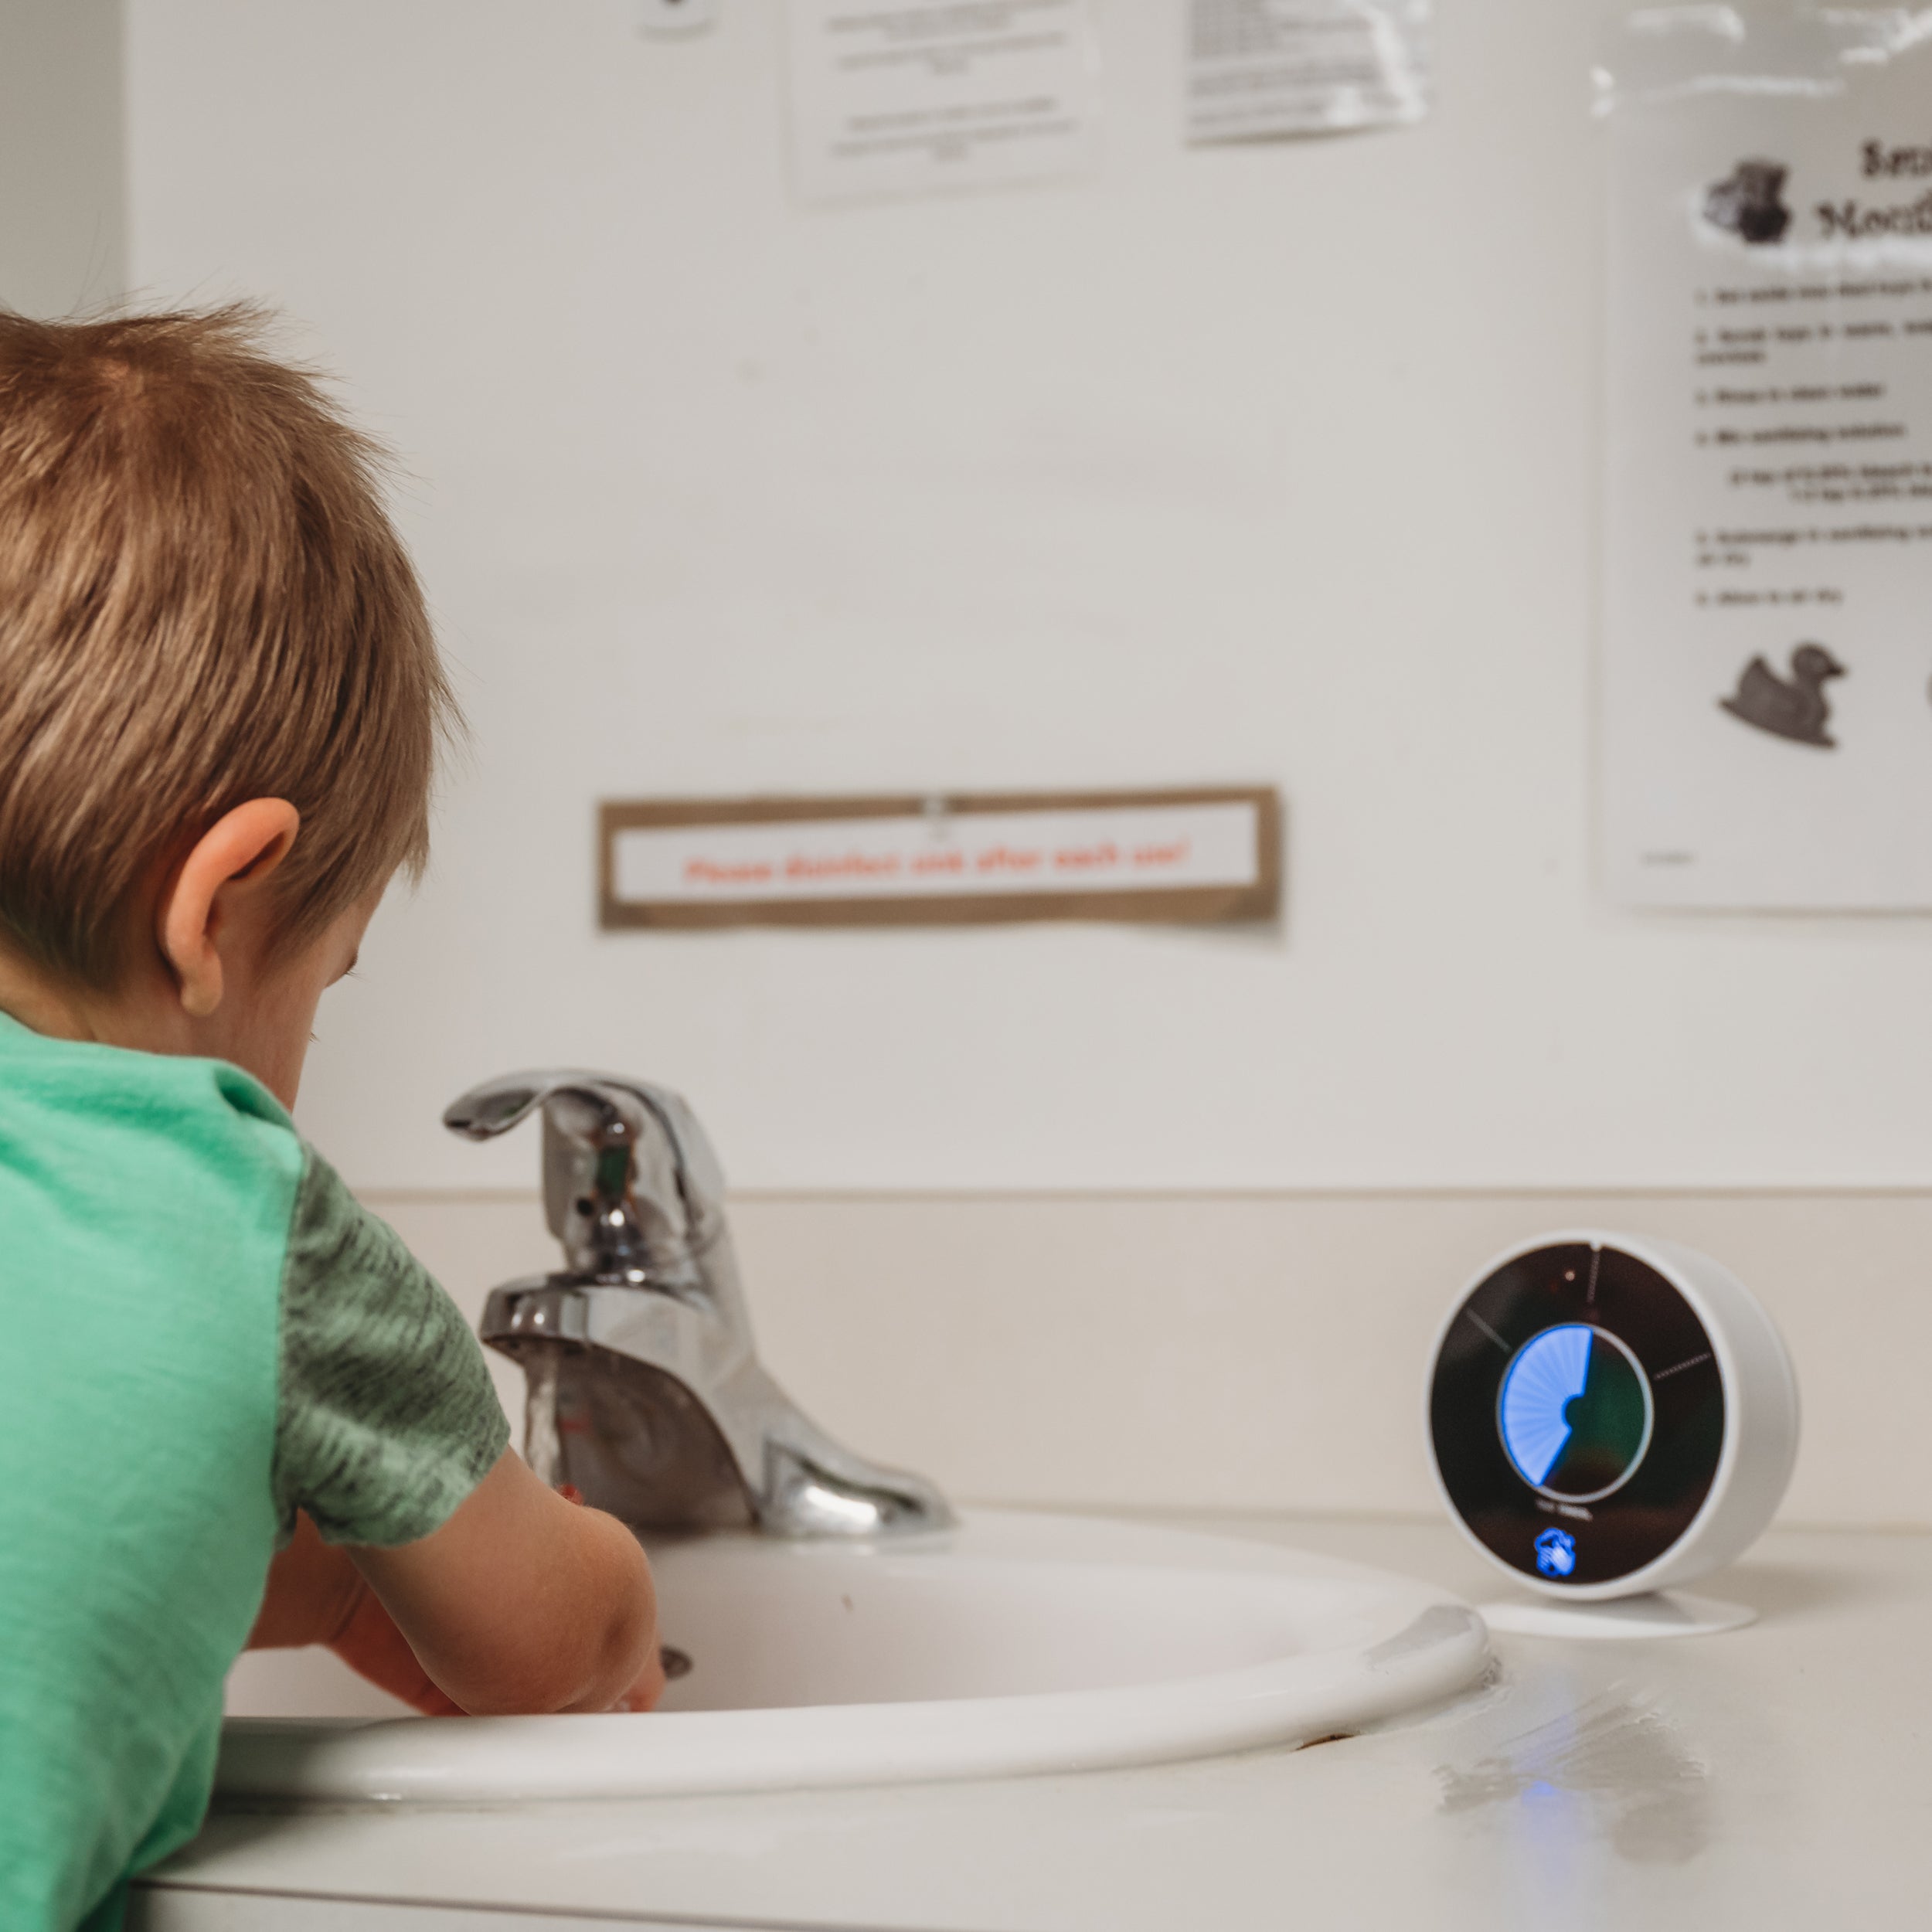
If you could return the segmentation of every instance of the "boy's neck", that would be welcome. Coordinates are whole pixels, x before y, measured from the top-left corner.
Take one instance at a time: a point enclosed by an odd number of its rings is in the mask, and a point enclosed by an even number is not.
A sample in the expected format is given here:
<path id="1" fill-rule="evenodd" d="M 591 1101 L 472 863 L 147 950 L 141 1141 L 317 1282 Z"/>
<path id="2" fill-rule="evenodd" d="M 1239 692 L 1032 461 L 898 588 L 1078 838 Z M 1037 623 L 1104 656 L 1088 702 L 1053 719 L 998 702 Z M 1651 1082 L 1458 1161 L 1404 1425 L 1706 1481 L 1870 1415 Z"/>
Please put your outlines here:
<path id="1" fill-rule="evenodd" d="M 184 1053 L 195 1050 L 182 1037 L 178 1002 L 139 984 L 139 975 L 107 993 L 64 981 L 26 959 L 16 950 L 0 942 L 0 1011 L 30 1030 L 48 1038 L 81 1041 L 158 1053 Z"/>

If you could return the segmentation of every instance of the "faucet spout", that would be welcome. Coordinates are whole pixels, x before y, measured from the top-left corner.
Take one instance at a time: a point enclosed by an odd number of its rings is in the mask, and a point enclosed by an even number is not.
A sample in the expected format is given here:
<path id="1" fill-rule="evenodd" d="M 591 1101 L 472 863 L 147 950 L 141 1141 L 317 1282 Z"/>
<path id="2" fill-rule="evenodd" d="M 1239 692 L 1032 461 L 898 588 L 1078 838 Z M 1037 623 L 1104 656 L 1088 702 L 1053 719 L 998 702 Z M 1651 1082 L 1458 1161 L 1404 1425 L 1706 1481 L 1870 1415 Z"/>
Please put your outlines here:
<path id="1" fill-rule="evenodd" d="M 924 1478 L 874 1464 L 847 1451 L 811 1421 L 758 1362 L 723 1205 L 723 1175 L 702 1129 L 682 1097 L 662 1088 L 604 1073 L 557 1072 L 509 1075 L 466 1093 L 445 1112 L 445 1125 L 469 1139 L 491 1138 L 542 1111 L 546 1217 L 565 1250 L 563 1270 L 505 1284 L 491 1294 L 481 1327 L 482 1338 L 523 1366 L 530 1386 L 525 1454 L 539 1473 L 639 1528 L 706 1529 L 750 1522 L 771 1534 L 796 1537 L 865 1537 L 942 1529 L 953 1519 L 942 1495 Z"/>

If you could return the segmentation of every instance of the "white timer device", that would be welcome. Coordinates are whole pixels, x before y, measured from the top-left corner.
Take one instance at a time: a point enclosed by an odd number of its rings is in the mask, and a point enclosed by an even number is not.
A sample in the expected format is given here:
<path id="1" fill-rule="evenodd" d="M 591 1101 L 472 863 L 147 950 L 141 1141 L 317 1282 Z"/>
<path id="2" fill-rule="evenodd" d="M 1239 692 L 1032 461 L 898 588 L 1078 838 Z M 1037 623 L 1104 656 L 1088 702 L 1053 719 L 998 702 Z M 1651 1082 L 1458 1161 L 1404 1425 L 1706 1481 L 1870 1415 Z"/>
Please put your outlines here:
<path id="1" fill-rule="evenodd" d="M 1749 1609 L 1682 1594 L 1676 1588 L 1733 1561 L 1766 1529 L 1787 1485 L 1798 1442 L 1798 1395 L 1787 1352 L 1768 1315 L 1735 1276 L 1708 1257 L 1666 1241 L 1593 1230 L 1545 1235 L 1512 1248 L 1487 1266 L 1459 1297 L 1437 1337 L 1427 1399 L 1429 1444 L 1439 1492 L 1458 1529 L 1481 1553 L 1532 1596 L 1482 1607 L 1492 1628 L 1529 1634 L 1621 1637 L 1699 1634 L 1750 1622 Z"/>

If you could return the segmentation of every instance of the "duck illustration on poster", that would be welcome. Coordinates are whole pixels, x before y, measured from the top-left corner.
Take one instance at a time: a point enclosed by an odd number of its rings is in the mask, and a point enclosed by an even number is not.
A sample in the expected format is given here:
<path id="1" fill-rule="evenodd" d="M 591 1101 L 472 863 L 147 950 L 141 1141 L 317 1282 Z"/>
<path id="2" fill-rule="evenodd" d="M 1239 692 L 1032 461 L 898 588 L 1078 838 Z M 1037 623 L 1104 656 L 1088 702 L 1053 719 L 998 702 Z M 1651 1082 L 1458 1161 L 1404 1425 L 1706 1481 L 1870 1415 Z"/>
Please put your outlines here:
<path id="1" fill-rule="evenodd" d="M 1726 178 L 1712 185 L 1706 196 L 1703 209 L 1705 220 L 1756 247 L 1782 241 L 1792 217 L 1782 198 L 1789 171 L 1782 163 L 1760 160 L 1740 162 Z"/>
<path id="2" fill-rule="evenodd" d="M 1833 750 L 1837 743 L 1827 729 L 1831 713 L 1825 686 L 1828 680 L 1847 675 L 1846 670 L 1822 645 L 1808 641 L 1798 646 L 1791 654 L 1789 677 L 1780 676 L 1761 654 L 1753 658 L 1741 672 L 1736 692 L 1719 700 L 1723 709 L 1753 728 L 1798 743 Z"/>

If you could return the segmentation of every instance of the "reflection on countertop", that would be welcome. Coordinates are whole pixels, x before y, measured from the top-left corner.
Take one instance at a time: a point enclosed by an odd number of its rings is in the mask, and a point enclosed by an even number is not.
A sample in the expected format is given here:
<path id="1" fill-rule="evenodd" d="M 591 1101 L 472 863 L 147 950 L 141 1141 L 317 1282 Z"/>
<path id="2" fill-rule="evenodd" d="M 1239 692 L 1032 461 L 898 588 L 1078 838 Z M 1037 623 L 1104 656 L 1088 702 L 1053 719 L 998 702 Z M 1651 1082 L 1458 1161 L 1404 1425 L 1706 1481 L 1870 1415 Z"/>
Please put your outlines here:
<path id="1" fill-rule="evenodd" d="M 582 1922 L 1017 1932 L 1272 1932 L 1287 1923 L 1382 1928 L 1685 1928 L 1911 1923 L 1932 1893 L 1932 1765 L 1923 1737 L 1932 1708 L 1932 1535 L 1775 1531 L 1744 1563 L 1700 1587 L 1753 1604 L 1760 1621 L 1727 1635 L 1670 1641 L 1573 1643 L 1500 1637 L 1501 1669 L 1490 1686 L 1416 1720 L 1302 1752 L 1267 1752 L 1162 1768 L 995 1783 L 525 1809 L 220 1817 L 134 1905 L 130 1932 L 310 1932 L 310 1928 L 508 1932 Z M 1426 1577 L 1479 1601 L 1494 1579 L 1443 1526 L 1341 1520 L 1166 1516 L 1189 1526 L 1301 1546 Z"/>

